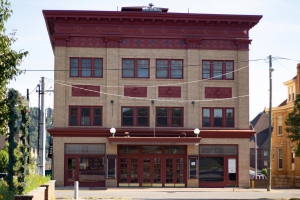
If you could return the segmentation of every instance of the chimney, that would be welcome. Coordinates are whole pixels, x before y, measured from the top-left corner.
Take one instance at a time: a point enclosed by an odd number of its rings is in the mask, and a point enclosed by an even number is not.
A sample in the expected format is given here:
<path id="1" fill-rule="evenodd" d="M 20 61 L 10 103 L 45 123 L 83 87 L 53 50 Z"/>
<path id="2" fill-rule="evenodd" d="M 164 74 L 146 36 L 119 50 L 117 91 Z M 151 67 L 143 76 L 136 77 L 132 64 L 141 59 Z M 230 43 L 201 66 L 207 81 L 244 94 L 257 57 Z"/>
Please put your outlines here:
<path id="1" fill-rule="evenodd" d="M 300 63 L 298 63 L 297 66 L 297 70 L 296 85 L 296 94 L 300 94 Z"/>

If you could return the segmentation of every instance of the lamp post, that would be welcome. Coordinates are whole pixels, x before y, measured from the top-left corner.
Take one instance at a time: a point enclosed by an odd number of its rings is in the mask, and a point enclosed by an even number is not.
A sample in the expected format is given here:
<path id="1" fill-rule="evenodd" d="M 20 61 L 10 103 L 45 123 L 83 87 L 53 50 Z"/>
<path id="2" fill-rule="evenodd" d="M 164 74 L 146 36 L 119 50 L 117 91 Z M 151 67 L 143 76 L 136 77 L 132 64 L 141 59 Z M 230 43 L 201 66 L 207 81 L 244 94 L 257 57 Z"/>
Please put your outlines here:
<path id="1" fill-rule="evenodd" d="M 194 132 L 196 135 L 197 138 L 198 136 L 200 132 L 200 131 L 197 127 L 196 129 L 195 127 Z"/>
<path id="2" fill-rule="evenodd" d="M 255 180 L 257 176 L 257 136 L 255 132 L 254 136 L 255 140 Z M 250 122 L 249 124 L 251 127 L 252 125 L 252 130 L 254 130 L 255 131 L 253 126 Z"/>
<path id="3" fill-rule="evenodd" d="M 110 130 L 110 133 L 112 134 L 113 138 L 116 132 L 116 130 L 113 126 Z"/>
<path id="4" fill-rule="evenodd" d="M 269 59 L 269 85 L 270 89 L 269 102 L 269 151 L 268 168 L 268 176 L 267 191 L 271 191 L 271 163 L 272 157 L 271 153 L 272 147 L 272 72 L 275 70 L 272 67 L 272 57 L 270 54 Z"/>

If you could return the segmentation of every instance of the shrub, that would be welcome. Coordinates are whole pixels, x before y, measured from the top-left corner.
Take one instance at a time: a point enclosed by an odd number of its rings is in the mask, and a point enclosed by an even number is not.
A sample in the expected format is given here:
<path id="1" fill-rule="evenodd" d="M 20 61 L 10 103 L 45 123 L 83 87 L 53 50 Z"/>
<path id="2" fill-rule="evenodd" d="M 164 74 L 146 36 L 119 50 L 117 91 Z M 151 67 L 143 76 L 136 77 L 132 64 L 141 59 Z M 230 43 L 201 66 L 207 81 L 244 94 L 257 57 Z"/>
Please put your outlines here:
<path id="1" fill-rule="evenodd" d="M 0 199 L 3 200 L 1 199 L 5 200 L 3 199 L 8 200 L 14 200 L 14 196 L 16 193 L 16 191 L 10 191 L 8 187 L 8 185 L 5 180 L 1 179 L 0 182 Z M 16 183 L 18 182 L 14 181 L 15 184 L 18 184 Z"/>
<path id="2" fill-rule="evenodd" d="M 262 174 L 266 175 L 267 178 L 268 176 L 267 171 L 268 173 L 267 168 L 263 168 L 265 169 L 262 169 L 261 173 L 262 171 Z"/>

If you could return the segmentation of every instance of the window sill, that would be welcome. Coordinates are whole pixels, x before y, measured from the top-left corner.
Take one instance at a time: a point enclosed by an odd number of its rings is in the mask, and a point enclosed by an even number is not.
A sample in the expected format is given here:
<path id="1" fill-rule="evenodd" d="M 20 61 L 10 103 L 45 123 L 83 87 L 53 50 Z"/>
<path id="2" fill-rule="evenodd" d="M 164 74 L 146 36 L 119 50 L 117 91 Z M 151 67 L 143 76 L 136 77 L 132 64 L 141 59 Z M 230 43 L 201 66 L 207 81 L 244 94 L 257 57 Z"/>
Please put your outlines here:
<path id="1" fill-rule="evenodd" d="M 282 169 L 277 169 L 277 171 L 285 171 Z"/>

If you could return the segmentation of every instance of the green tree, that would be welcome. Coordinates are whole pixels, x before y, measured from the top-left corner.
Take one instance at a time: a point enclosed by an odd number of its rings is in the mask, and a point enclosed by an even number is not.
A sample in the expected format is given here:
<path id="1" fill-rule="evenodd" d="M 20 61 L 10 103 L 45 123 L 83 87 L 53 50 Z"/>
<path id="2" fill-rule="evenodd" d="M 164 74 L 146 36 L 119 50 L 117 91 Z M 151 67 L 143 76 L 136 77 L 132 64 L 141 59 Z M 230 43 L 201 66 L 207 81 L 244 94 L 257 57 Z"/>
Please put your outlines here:
<path id="1" fill-rule="evenodd" d="M 14 79 L 23 72 L 17 67 L 21 64 L 23 58 L 27 56 L 28 52 L 26 51 L 16 51 L 11 48 L 12 44 L 17 40 L 15 37 L 16 32 L 11 33 L 6 36 L 5 29 L 5 24 L 11 15 L 13 11 L 10 9 L 11 5 L 8 0 L 0 0 L 0 134 L 4 135 L 8 132 L 7 126 L 9 118 L 8 112 L 8 107 L 6 101 L 7 101 L 6 96 L 8 89 L 7 87 L 10 81 Z"/>
<path id="2" fill-rule="evenodd" d="M 1 150 L 0 153 L 0 173 L 4 173 L 8 171 L 6 169 L 8 165 L 8 155 L 7 151 L 3 150 Z"/>
<path id="3" fill-rule="evenodd" d="M 292 112 L 288 114 L 288 115 L 285 122 L 286 126 L 286 132 L 289 133 L 287 137 L 293 142 L 295 142 L 297 145 L 295 149 L 295 155 L 298 157 L 300 157 L 300 94 L 297 94 L 294 103 L 294 107 Z"/>

